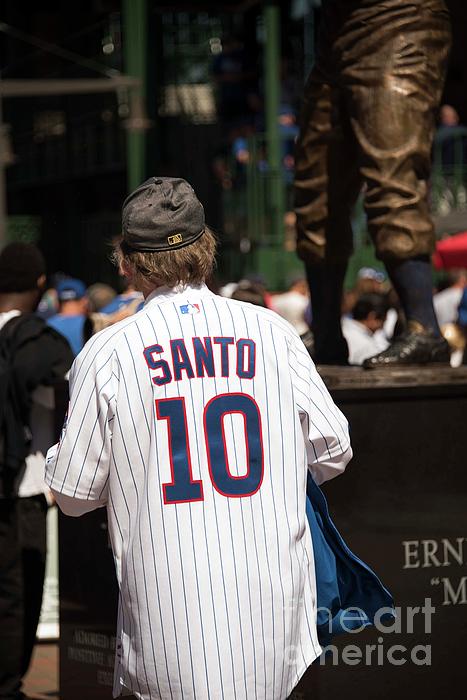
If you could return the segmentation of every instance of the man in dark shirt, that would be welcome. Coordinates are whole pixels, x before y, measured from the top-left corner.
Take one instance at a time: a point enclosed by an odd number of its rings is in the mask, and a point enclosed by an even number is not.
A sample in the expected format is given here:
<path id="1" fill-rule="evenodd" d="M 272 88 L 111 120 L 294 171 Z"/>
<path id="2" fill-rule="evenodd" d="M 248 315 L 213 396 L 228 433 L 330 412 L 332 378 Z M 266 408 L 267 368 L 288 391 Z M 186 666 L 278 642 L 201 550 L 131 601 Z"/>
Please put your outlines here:
<path id="1" fill-rule="evenodd" d="M 43 481 L 43 467 L 44 459 L 41 435 L 46 417 L 44 394 L 53 382 L 64 378 L 73 360 L 73 355 L 66 340 L 42 320 L 33 314 L 45 285 L 45 262 L 39 250 L 31 244 L 14 243 L 5 247 L 0 254 L 0 334 L 7 337 L 14 347 L 13 364 L 17 396 L 21 398 L 22 410 L 32 434 L 28 455 L 21 466 L 13 473 L 0 463 L 0 700 L 19 700 L 25 696 L 21 691 L 21 683 L 30 663 L 40 613 L 45 569 L 47 503 Z"/>

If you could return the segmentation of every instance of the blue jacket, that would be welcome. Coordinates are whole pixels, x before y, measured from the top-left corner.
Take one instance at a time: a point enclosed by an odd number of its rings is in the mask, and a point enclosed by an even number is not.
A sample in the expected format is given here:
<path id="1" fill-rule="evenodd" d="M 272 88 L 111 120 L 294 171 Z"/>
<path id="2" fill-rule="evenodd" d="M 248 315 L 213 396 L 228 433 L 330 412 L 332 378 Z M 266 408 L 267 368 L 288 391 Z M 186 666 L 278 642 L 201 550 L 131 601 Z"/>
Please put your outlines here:
<path id="1" fill-rule="evenodd" d="M 75 356 L 79 354 L 84 345 L 84 327 L 86 316 L 84 315 L 76 315 L 70 316 L 61 314 L 57 314 L 47 319 L 46 323 L 57 331 L 67 339 Z"/>
<path id="2" fill-rule="evenodd" d="M 331 519 L 325 497 L 322 491 L 309 473 L 307 484 L 307 494 L 306 511 L 312 537 L 316 574 L 318 615 L 317 620 L 318 637 L 321 645 L 326 647 L 331 641 L 333 636 L 351 630 L 374 624 L 375 615 L 382 608 L 387 608 L 387 613 L 381 617 L 383 621 L 393 620 L 395 616 L 393 597 L 369 566 L 352 553 L 344 541 Z"/>

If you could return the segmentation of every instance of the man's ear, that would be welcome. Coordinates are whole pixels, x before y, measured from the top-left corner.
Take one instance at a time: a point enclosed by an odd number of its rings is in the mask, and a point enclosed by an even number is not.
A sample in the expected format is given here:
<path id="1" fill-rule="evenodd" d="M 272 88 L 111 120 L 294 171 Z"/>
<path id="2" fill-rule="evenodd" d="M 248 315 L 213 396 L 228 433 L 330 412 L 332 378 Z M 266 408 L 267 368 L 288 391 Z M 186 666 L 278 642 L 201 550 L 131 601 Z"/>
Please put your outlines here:
<path id="1" fill-rule="evenodd" d="M 47 275 L 43 274 L 37 279 L 37 289 L 41 292 L 43 292 L 45 290 L 46 286 L 46 276 Z"/>
<path id="2" fill-rule="evenodd" d="M 122 257 L 119 264 L 119 269 L 118 271 L 120 275 L 124 277 L 130 282 L 133 278 L 134 274 L 134 270 L 132 266 L 126 259 Z"/>

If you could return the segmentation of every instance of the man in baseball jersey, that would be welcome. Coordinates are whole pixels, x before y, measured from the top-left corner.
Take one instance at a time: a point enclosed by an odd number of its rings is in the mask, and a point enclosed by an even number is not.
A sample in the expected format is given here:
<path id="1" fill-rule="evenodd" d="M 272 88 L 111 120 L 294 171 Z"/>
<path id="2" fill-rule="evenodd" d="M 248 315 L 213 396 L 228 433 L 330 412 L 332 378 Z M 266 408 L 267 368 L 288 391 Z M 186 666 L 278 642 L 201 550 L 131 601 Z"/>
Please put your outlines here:
<path id="1" fill-rule="evenodd" d="M 319 484 L 343 472 L 351 454 L 346 420 L 334 404 L 294 328 L 268 309 L 214 295 L 204 283 L 214 267 L 215 239 L 205 224 L 203 208 L 189 185 L 182 179 L 152 177 L 127 198 L 123 207 L 123 234 L 117 252 L 120 268 L 146 299 L 143 310 L 94 336 L 75 359 L 70 378 L 70 410 L 60 443 L 48 452 L 45 477 L 64 513 L 75 516 L 106 505 L 120 593 L 114 695 L 134 693 L 140 699 L 285 700 L 321 651 L 316 634 L 316 589 L 312 542 L 305 512 L 307 470 Z"/>

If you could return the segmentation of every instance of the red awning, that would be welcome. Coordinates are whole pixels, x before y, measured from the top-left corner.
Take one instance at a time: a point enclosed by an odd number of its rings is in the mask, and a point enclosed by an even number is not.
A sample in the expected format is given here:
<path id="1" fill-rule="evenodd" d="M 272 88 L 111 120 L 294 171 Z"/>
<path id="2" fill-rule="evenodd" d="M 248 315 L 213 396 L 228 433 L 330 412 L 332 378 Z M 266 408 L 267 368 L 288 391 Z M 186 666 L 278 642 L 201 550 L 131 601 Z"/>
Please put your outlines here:
<path id="1" fill-rule="evenodd" d="M 467 231 L 459 233 L 439 241 L 436 244 L 436 249 L 433 255 L 433 264 L 436 269 L 463 268 L 467 268 Z"/>

